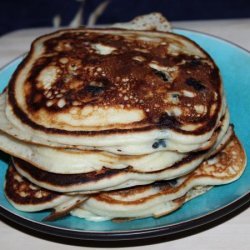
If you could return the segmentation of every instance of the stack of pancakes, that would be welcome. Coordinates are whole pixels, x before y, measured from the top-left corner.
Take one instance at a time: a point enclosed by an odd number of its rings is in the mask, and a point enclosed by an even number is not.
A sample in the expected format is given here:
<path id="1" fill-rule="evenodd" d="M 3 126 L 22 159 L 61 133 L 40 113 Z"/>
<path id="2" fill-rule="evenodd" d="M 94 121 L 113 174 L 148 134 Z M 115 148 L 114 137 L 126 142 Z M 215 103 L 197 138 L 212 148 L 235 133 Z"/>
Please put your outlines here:
<path id="1" fill-rule="evenodd" d="M 207 191 L 214 185 L 219 185 L 231 182 L 239 178 L 244 170 L 246 159 L 245 153 L 230 124 L 219 70 L 209 55 L 194 42 L 182 36 L 167 32 L 111 29 L 78 29 L 62 30 L 39 38 L 34 41 L 27 56 L 18 67 L 7 87 L 0 97 L 0 148 L 13 156 L 6 175 L 5 190 L 7 199 L 18 209 L 31 212 L 54 208 L 53 212 L 47 219 L 51 220 L 70 213 L 76 216 L 96 221 L 119 218 L 141 218 L 151 216 L 159 217 L 179 208 L 185 202 Z"/>

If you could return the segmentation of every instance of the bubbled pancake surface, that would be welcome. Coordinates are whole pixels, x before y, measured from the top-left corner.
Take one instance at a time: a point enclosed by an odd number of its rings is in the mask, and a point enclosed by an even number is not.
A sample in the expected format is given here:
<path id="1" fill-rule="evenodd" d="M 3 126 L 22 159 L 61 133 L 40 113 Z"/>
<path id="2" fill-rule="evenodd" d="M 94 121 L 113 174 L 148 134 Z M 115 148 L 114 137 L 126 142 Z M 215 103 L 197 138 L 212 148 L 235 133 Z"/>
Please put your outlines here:
<path id="1" fill-rule="evenodd" d="M 222 106 L 221 82 L 218 70 L 211 58 L 195 43 L 179 35 L 168 33 L 139 31 L 101 30 L 80 29 L 62 31 L 39 38 L 34 42 L 28 55 L 18 68 L 11 81 L 8 90 L 8 100 L 6 110 L 7 117 L 15 125 L 21 127 L 25 125 L 40 132 L 44 137 L 46 132 L 55 136 L 51 140 L 58 140 L 62 137 L 76 135 L 84 140 L 86 145 L 90 143 L 86 138 L 95 136 L 95 140 L 107 137 L 110 144 L 115 143 L 110 136 L 120 134 L 129 138 L 128 134 L 146 132 L 147 136 L 150 131 L 168 129 L 180 134 L 201 135 L 215 128 Z M 208 137 L 199 140 L 206 140 Z"/>
<path id="2" fill-rule="evenodd" d="M 68 198 L 64 195 L 54 192 L 45 189 L 33 184 L 19 174 L 11 163 L 6 174 L 5 183 L 5 187 L 4 189 L 6 197 L 13 206 L 23 211 L 40 211 L 40 210 L 52 208 L 68 200 Z"/>

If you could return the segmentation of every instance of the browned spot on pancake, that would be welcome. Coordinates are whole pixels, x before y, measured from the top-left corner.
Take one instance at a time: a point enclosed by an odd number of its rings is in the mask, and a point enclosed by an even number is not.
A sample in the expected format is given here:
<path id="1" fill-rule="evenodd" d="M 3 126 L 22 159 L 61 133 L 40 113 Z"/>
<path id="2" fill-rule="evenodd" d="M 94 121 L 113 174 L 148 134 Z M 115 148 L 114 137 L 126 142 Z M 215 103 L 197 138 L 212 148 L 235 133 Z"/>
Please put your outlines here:
<path id="1" fill-rule="evenodd" d="M 51 201 L 60 196 L 60 194 L 41 188 L 35 185 L 34 185 L 24 178 L 16 171 L 14 167 L 10 165 L 7 171 L 6 176 L 5 192 L 7 196 L 7 197 L 17 204 L 24 205 L 33 205 L 47 202 Z"/>
<path id="2" fill-rule="evenodd" d="M 118 191 L 114 191 L 104 192 L 94 195 L 92 195 L 92 197 L 99 201 L 104 202 L 110 204 L 118 204 L 135 205 L 142 204 L 146 202 L 154 199 L 159 196 L 174 193 L 178 191 L 178 187 L 172 187 L 169 185 L 169 181 L 160 181 L 162 182 L 157 182 L 153 184 L 142 186 L 131 187 L 127 189 Z M 158 191 L 154 194 L 149 195 L 145 197 L 139 198 L 141 199 L 123 201 L 123 200 L 116 199 L 116 195 L 123 197 L 134 196 L 152 189 L 152 187 Z"/>
<path id="3" fill-rule="evenodd" d="M 233 135 L 228 142 L 221 152 L 218 153 L 211 161 L 209 160 L 203 162 L 201 166 L 193 173 L 198 176 L 204 175 L 202 176 L 211 176 L 216 178 L 220 178 L 224 179 L 233 178 L 239 175 L 239 173 L 243 170 L 246 160 L 246 158 L 245 153 L 238 139 L 235 135 Z"/>

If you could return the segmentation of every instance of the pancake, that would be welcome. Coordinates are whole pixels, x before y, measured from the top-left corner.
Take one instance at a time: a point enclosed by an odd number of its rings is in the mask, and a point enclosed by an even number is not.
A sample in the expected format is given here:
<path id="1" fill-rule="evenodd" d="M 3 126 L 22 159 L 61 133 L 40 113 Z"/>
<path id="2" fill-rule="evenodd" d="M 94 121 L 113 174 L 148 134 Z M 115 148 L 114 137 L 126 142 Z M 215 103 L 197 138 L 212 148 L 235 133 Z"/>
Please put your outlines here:
<path id="1" fill-rule="evenodd" d="M 47 189 L 58 192 L 73 192 L 90 193 L 108 190 L 112 190 L 135 186 L 148 184 L 160 180 L 168 180 L 182 176 L 189 173 L 199 166 L 205 158 L 218 151 L 224 146 L 231 137 L 233 133 L 231 126 L 226 135 L 219 139 L 214 147 L 208 151 L 190 154 L 170 167 L 156 171 L 151 171 L 147 172 L 134 170 L 132 166 L 122 169 L 111 169 L 104 167 L 100 170 L 81 174 L 56 174 L 41 170 L 30 164 L 20 159 L 12 157 L 13 164 L 19 173 L 33 183 Z M 222 139 L 227 138 L 226 141 Z"/>
<path id="2" fill-rule="evenodd" d="M 216 138 L 216 133 L 213 133 L 209 140 L 205 142 L 188 144 L 182 144 L 174 140 L 164 139 L 158 139 L 142 143 L 139 140 L 137 143 L 129 144 L 131 143 L 126 144 L 110 146 L 97 146 L 99 147 L 92 146 L 76 145 L 62 144 L 46 140 L 40 137 L 35 133 L 30 133 L 28 132 L 24 133 L 20 133 L 20 130 L 12 124 L 10 122 L 7 118 L 5 112 L 5 105 L 6 93 L 3 93 L 0 97 L 0 131 L 18 139 L 26 143 L 30 143 L 42 145 L 47 146 L 54 148 L 69 148 L 83 150 L 97 150 L 110 152 L 115 154 L 124 155 L 141 155 L 148 154 L 161 151 L 177 151 L 181 153 L 186 153 L 199 150 L 202 151 L 208 149 L 213 145 Z M 224 106 L 223 114 L 224 116 L 226 111 L 226 117 L 224 122 L 228 127 L 229 121 L 229 117 L 225 107 Z M 9 139 L 6 138 L 2 140 Z M 4 136 L 4 134 L 1 135 Z"/>
<path id="3" fill-rule="evenodd" d="M 69 174 L 86 173 L 100 170 L 104 167 L 111 169 L 123 169 L 130 166 L 133 170 L 141 172 L 150 172 L 168 168 L 189 155 L 185 154 L 166 150 L 144 155 L 118 155 L 102 151 L 92 151 L 65 149 L 53 148 L 29 143 L 16 139 L 16 138 L 0 132 L 0 149 L 18 158 L 20 158 L 40 169 L 48 172 L 64 174 Z M 220 140 L 226 134 L 229 123 L 229 116 L 227 112 L 223 119 L 219 128 L 214 133 L 213 138 L 210 139 L 209 144 L 213 145 L 215 142 Z M 161 141 L 154 144 L 154 147 L 162 147 L 165 142 Z"/>
<path id="4" fill-rule="evenodd" d="M 127 156 L 129 155 L 117 155 L 103 151 L 89 151 L 65 149 L 61 149 L 46 147 L 38 145 L 25 143 L 15 139 L 3 133 L 0 133 L 0 149 L 14 156 L 22 159 L 42 170 L 53 173 L 66 174 L 86 173 L 100 170 L 104 167 L 111 169 L 123 169 L 129 166 L 133 167 L 134 170 L 147 172 L 159 170 L 165 168 L 170 167 L 175 163 L 181 160 L 188 155 L 169 151 L 163 151 L 145 155 Z"/>
<path id="5" fill-rule="evenodd" d="M 72 211 L 72 214 L 78 216 L 91 220 L 93 215 L 95 221 L 100 215 L 101 219 L 128 218 L 142 218 L 152 216 L 157 217 L 162 216 L 179 207 L 187 201 L 205 192 L 210 186 L 227 184 L 238 179 L 242 174 L 246 165 L 246 155 L 239 141 L 235 135 L 232 140 L 227 145 L 220 153 L 204 162 L 194 171 L 188 175 L 178 179 L 174 182 L 165 181 L 146 186 L 136 187 L 118 191 L 106 192 L 91 196 L 76 210 Z"/>
<path id="6" fill-rule="evenodd" d="M 124 29 L 131 30 L 145 30 L 169 32 L 171 31 L 171 25 L 168 21 L 161 13 L 153 12 L 153 13 L 142 15 L 136 17 L 132 20 L 126 23 L 116 23 L 111 26 L 111 27 Z"/>
<path id="7" fill-rule="evenodd" d="M 17 209 L 23 211 L 31 212 L 44 210 L 53 208 L 71 199 L 71 197 L 54 192 L 51 192 L 47 190 L 34 185 L 21 176 L 15 169 L 12 165 L 10 165 L 6 174 L 6 178 L 4 192 L 5 190 L 5 195 L 9 202 Z"/>
<path id="8" fill-rule="evenodd" d="M 164 139 L 186 145 L 204 143 L 210 139 L 219 122 L 224 109 L 222 86 L 218 69 L 208 54 L 192 41 L 182 36 L 171 33 L 109 29 L 69 29 L 43 36 L 34 41 L 28 55 L 15 72 L 9 84 L 7 92 L 7 100 L 5 112 L 8 120 L 17 130 L 16 136 L 26 137 L 28 141 L 35 137 L 48 145 L 52 142 L 62 144 L 80 146 L 103 147 L 150 142 L 160 139 Z"/>
<path id="9" fill-rule="evenodd" d="M 234 135 L 224 148 L 217 154 L 202 163 L 196 170 L 189 174 L 180 178 L 168 181 L 162 181 L 152 184 L 144 186 L 134 187 L 116 191 L 104 192 L 97 194 L 86 196 L 73 196 L 61 205 L 55 205 L 55 210 L 47 219 L 55 219 L 68 213 L 71 207 L 71 214 L 89 220 L 99 221 L 120 218 L 142 218 L 151 216 L 158 217 L 165 215 L 177 209 L 189 200 L 208 191 L 214 185 L 223 185 L 229 183 L 238 179 L 244 171 L 246 164 L 246 155 L 237 137 Z M 20 198 L 21 184 L 25 184 L 26 194 L 24 205 L 17 208 L 21 210 L 26 209 L 27 203 L 33 212 L 37 202 L 26 202 L 34 197 L 33 190 L 41 190 L 41 188 L 35 186 L 28 181 L 22 178 L 14 168 L 10 165 L 6 178 L 8 189 L 5 188 L 6 195 L 14 206 Z M 54 196 L 59 194 L 51 191 L 46 191 L 46 196 Z M 18 179 L 18 188 L 12 183 Z M 8 193 L 11 188 L 10 199 Z M 18 193 L 18 199 L 14 198 Z M 44 209 L 40 205 L 40 210 Z"/>

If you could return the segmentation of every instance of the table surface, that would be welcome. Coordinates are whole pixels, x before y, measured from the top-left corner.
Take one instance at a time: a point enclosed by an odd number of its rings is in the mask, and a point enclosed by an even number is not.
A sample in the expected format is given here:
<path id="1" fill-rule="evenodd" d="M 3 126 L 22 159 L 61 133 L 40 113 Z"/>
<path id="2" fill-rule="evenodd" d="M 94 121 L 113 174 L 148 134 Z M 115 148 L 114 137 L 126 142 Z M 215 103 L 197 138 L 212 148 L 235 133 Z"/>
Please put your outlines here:
<path id="1" fill-rule="evenodd" d="M 164 237 L 154 240 L 144 240 L 132 242 L 110 243 L 81 242 L 72 240 L 66 240 L 48 236 L 24 228 L 6 220 L 0 217 L 0 235 L 1 249 L 6 250 L 14 250 L 22 248 L 26 250 L 41 250 L 47 249 L 51 250 L 78 249 L 110 249 L 110 247 L 123 247 L 123 249 L 151 249 L 158 250 L 169 249 L 173 250 L 182 248 L 195 250 L 198 249 L 206 250 L 211 249 L 244 250 L 250 249 L 250 214 L 249 203 L 247 205 L 223 219 L 200 228 L 169 237 Z M 236 20 L 191 21 L 173 23 L 174 27 L 190 29 L 203 32 L 217 36 L 237 44 L 250 51 L 250 19 L 238 19 Z M 30 42 L 38 36 L 52 31 L 52 28 L 41 28 L 37 29 L 33 29 L 19 30 L 0 37 L 0 68 L 18 56 L 29 50 Z"/>

